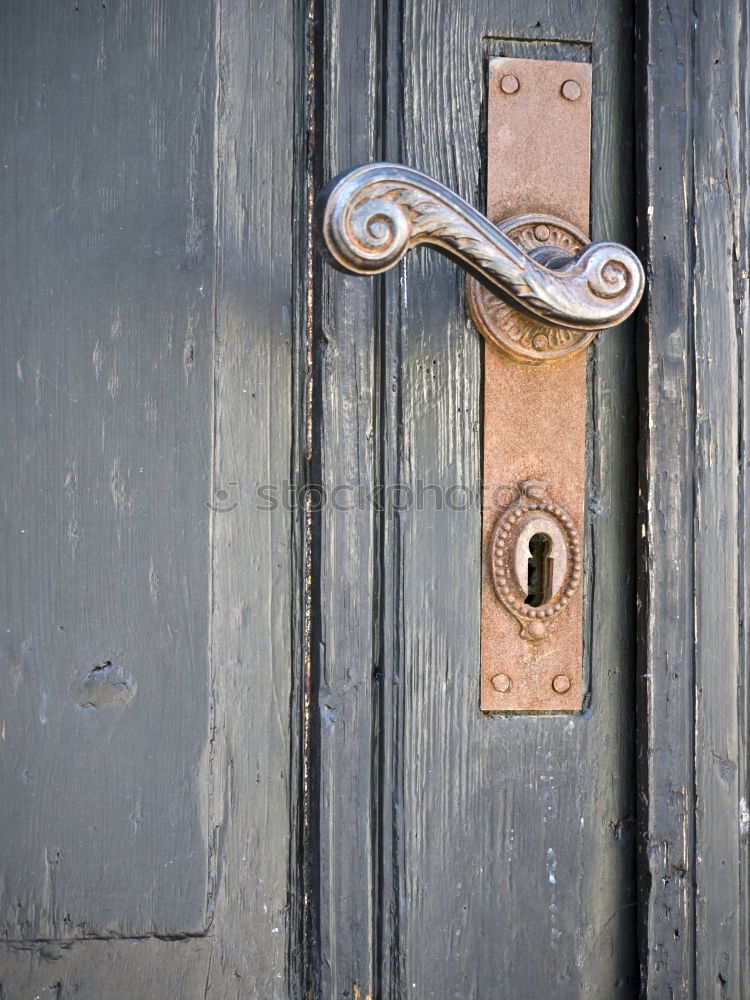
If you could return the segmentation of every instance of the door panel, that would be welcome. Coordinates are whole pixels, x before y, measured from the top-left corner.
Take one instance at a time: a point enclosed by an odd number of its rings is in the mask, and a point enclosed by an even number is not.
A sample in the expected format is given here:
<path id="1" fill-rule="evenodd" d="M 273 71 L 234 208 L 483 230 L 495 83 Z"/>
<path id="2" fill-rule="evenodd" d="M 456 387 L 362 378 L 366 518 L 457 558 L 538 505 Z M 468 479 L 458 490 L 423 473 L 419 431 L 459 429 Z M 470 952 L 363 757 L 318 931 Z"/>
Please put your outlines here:
<path id="1" fill-rule="evenodd" d="M 635 945 L 633 735 L 633 520 L 635 425 L 627 416 L 635 406 L 633 329 L 627 327 L 602 333 L 589 351 L 589 420 L 585 591 L 589 611 L 586 652 L 591 702 L 582 716 L 492 717 L 477 711 L 480 511 L 411 512 L 400 516 L 401 555 L 393 569 L 405 593 L 399 635 L 403 681 L 401 770 L 404 819 L 399 851 L 404 981 L 423 997 L 462 997 L 469 982 L 477 995 L 519 998 L 634 995 L 637 988 Z M 626 5 L 605 5 L 594 23 L 588 10 L 538 4 L 407 4 L 404 11 L 404 159 L 471 199 L 483 199 L 482 142 L 485 62 L 492 55 L 591 60 L 593 66 L 592 153 L 592 237 L 632 242 L 631 91 L 631 22 Z M 401 481 L 471 485 L 481 477 L 481 341 L 465 319 L 461 277 L 449 262 L 427 254 L 407 262 L 399 344 L 402 361 Z M 566 47 L 511 41 L 533 36 L 567 39 Z M 550 419 L 529 401 L 528 422 Z M 522 443 L 523 426 L 504 429 Z"/>
<path id="2" fill-rule="evenodd" d="M 637 985 L 633 757 L 634 420 L 635 376 L 632 326 L 601 335 L 593 352 L 590 375 L 590 451 L 587 594 L 591 612 L 586 651 L 592 675 L 590 708 L 583 716 L 501 718 L 478 711 L 480 508 L 435 510 L 435 499 L 473 495 L 481 477 L 481 403 L 482 353 L 479 336 L 466 321 L 461 272 L 438 255 L 420 249 L 408 256 L 400 274 L 383 276 L 380 299 L 363 312 L 355 307 L 366 280 L 323 276 L 338 293 L 324 312 L 318 367 L 323 385 L 335 365 L 338 391 L 358 404 L 327 411 L 317 428 L 323 452 L 339 455 L 322 482 L 327 488 L 352 476 L 352 466 L 341 457 L 340 441 L 361 439 L 383 449 L 374 473 L 380 486 L 405 488 L 369 525 L 337 550 L 335 606 L 326 601 L 331 576 L 321 577 L 324 633 L 380 644 L 372 684 L 357 658 L 355 671 L 326 641 L 320 707 L 323 752 L 337 730 L 355 748 L 321 771 L 321 798 L 337 802 L 377 832 L 349 839 L 323 809 L 321 839 L 342 848 L 322 885 L 323 901 L 355 887 L 360 919 L 336 936 L 324 910 L 323 962 L 336 996 L 347 990 L 386 997 L 529 996 L 635 995 Z M 593 191 L 593 234 L 632 242 L 633 186 L 630 146 L 632 31 L 628 10 L 617 4 L 601 10 L 595 27 L 589 15 L 547 5 L 407 3 L 380 11 L 385 70 L 383 115 L 374 117 L 381 144 L 371 156 L 402 161 L 427 172 L 475 203 L 483 200 L 482 117 L 486 58 L 496 54 L 592 59 L 595 79 Z M 355 81 L 334 102 L 336 138 L 361 136 L 365 84 Z M 380 966 L 369 980 L 362 932 L 375 934 Z M 346 583 L 354 575 L 358 588 L 371 572 L 375 609 Z M 370 900 L 363 880 L 371 848 L 379 878 Z M 504 42 L 502 38 L 566 38 L 565 46 Z M 347 161 L 326 162 L 325 176 L 367 158 L 355 149 Z M 380 368 L 344 367 L 341 359 L 374 356 Z M 341 38 L 338 12 L 327 22 L 331 40 Z M 346 4 L 367 25 L 371 6 Z"/>
<path id="3" fill-rule="evenodd" d="M 294 995 L 289 943 L 296 897 L 289 875 L 297 796 L 293 687 L 296 594 L 292 511 L 260 509 L 254 490 L 294 478 L 296 251 L 295 149 L 304 148 L 304 12 L 292 3 L 258 4 L 71 0 L 67 4 L 9 3 L 2 6 L 4 175 L 2 190 L 4 378 L 4 564 L 3 689 L 0 733 L 3 945 L 0 954 L 0 996 L 173 997 Z M 273 108 L 260 98 L 274 80 Z"/>
<path id="4" fill-rule="evenodd" d="M 640 231 L 642 257 L 649 260 L 653 278 L 641 332 L 642 476 L 640 513 L 641 581 L 639 712 L 641 727 L 643 968 L 649 996 L 746 997 L 750 988 L 748 860 L 748 759 L 747 546 L 748 404 L 747 391 L 748 141 L 748 40 L 745 4 L 644 5 L 638 24 L 641 137 L 638 150 L 643 202 L 649 213 Z"/>
<path id="5" fill-rule="evenodd" d="M 213 281 L 212 104 L 202 79 L 212 75 L 212 11 L 187 2 L 158 7 L 148 19 L 123 5 L 107 11 L 100 5 L 4 5 L 4 135 L 9 139 L 5 198 L 3 423 L 14 431 L 3 439 L 6 486 L 4 563 L 19 570 L 4 577 L 3 801 L 14 803 L 0 818 L 4 845 L 3 934 L 10 938 L 66 939 L 94 935 L 196 934 L 206 928 L 207 876 L 209 513 L 204 502 L 210 469 L 211 427 L 204 417 L 211 399 L 211 290 Z"/>

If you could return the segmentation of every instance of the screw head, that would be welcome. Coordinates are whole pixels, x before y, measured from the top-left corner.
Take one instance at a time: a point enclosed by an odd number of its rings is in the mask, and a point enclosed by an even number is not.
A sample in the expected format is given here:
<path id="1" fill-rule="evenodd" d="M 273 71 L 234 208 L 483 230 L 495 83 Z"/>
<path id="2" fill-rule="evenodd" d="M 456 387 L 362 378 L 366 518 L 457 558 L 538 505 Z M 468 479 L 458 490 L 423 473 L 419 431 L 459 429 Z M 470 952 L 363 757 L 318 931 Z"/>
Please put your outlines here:
<path id="1" fill-rule="evenodd" d="M 511 95 L 515 93 L 519 90 L 520 86 L 519 80 L 513 74 L 507 74 L 500 79 L 500 87 L 503 93 L 507 95 Z"/>
<path id="2" fill-rule="evenodd" d="M 543 224 L 539 224 L 534 228 L 533 232 L 534 238 L 540 242 L 545 242 L 549 240 L 551 234 L 549 227 Z"/>
<path id="3" fill-rule="evenodd" d="M 500 693 L 506 693 L 512 689 L 512 680 L 506 673 L 500 673 L 493 676 L 491 680 L 492 685 L 495 690 Z"/>
<path id="4" fill-rule="evenodd" d="M 566 675 L 561 674 L 556 676 L 555 676 L 552 682 L 552 686 L 554 691 L 559 694 L 564 694 L 571 688 L 571 679 Z"/>
<path id="5" fill-rule="evenodd" d="M 575 80 L 567 80 L 562 84 L 561 91 L 562 95 L 566 100 L 575 101 L 580 98 L 582 91 L 580 86 Z"/>

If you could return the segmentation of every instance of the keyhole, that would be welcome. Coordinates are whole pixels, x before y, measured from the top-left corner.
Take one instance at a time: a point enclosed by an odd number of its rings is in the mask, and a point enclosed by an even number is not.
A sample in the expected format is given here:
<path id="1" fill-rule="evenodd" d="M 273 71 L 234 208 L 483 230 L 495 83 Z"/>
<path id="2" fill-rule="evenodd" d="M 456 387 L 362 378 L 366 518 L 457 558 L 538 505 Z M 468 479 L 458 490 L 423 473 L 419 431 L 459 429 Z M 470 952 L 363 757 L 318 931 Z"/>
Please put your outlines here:
<path id="1" fill-rule="evenodd" d="M 553 560 L 549 555 L 551 547 L 551 540 L 548 535 L 538 532 L 532 536 L 529 542 L 530 557 L 528 561 L 527 596 L 524 603 L 535 608 L 547 603 L 551 596 Z"/>

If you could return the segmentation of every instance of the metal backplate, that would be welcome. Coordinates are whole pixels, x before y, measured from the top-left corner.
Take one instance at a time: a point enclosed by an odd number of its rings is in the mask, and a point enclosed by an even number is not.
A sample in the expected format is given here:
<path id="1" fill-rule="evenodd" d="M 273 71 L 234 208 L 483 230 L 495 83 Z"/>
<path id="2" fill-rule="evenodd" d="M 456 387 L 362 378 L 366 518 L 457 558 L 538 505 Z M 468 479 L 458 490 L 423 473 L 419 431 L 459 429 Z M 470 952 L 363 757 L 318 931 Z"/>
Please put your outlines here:
<path id="1" fill-rule="evenodd" d="M 544 342 L 527 317 L 499 303 L 495 310 L 484 296 L 488 315 L 504 327 L 493 339 L 502 346 L 485 341 L 484 464 L 481 709 L 500 712 L 581 711 L 583 698 L 583 587 L 581 579 L 585 474 L 586 404 L 586 350 L 560 357 L 555 349 L 565 330 Z M 490 61 L 488 101 L 488 169 L 487 214 L 494 223 L 520 216 L 551 216 L 565 220 L 586 236 L 589 232 L 591 66 L 581 63 L 499 58 Z M 563 237 L 533 227 L 515 232 L 517 237 L 541 244 Z"/>

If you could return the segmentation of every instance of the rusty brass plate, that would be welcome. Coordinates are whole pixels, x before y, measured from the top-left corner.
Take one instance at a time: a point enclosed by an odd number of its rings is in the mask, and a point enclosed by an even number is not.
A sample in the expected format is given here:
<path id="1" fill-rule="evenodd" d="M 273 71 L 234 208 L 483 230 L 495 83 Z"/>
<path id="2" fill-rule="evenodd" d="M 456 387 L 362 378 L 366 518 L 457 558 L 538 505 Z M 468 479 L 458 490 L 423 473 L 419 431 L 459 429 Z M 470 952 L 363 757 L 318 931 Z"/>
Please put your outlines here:
<path id="1" fill-rule="evenodd" d="M 474 287 L 468 293 L 475 322 L 500 324 L 485 346 L 484 425 L 484 487 L 481 670 L 481 709 L 495 712 L 581 711 L 583 699 L 583 617 L 582 552 L 584 524 L 586 391 L 586 349 L 579 333 L 551 331 Z M 496 224 L 514 217 L 553 217 L 565 221 L 584 238 L 589 232 L 591 66 L 582 63 L 496 58 L 489 63 L 487 216 Z M 526 240 L 526 249 L 567 238 L 544 225 L 523 229 L 524 221 L 515 218 L 513 239 Z M 563 348 L 574 341 L 572 353 Z"/>

